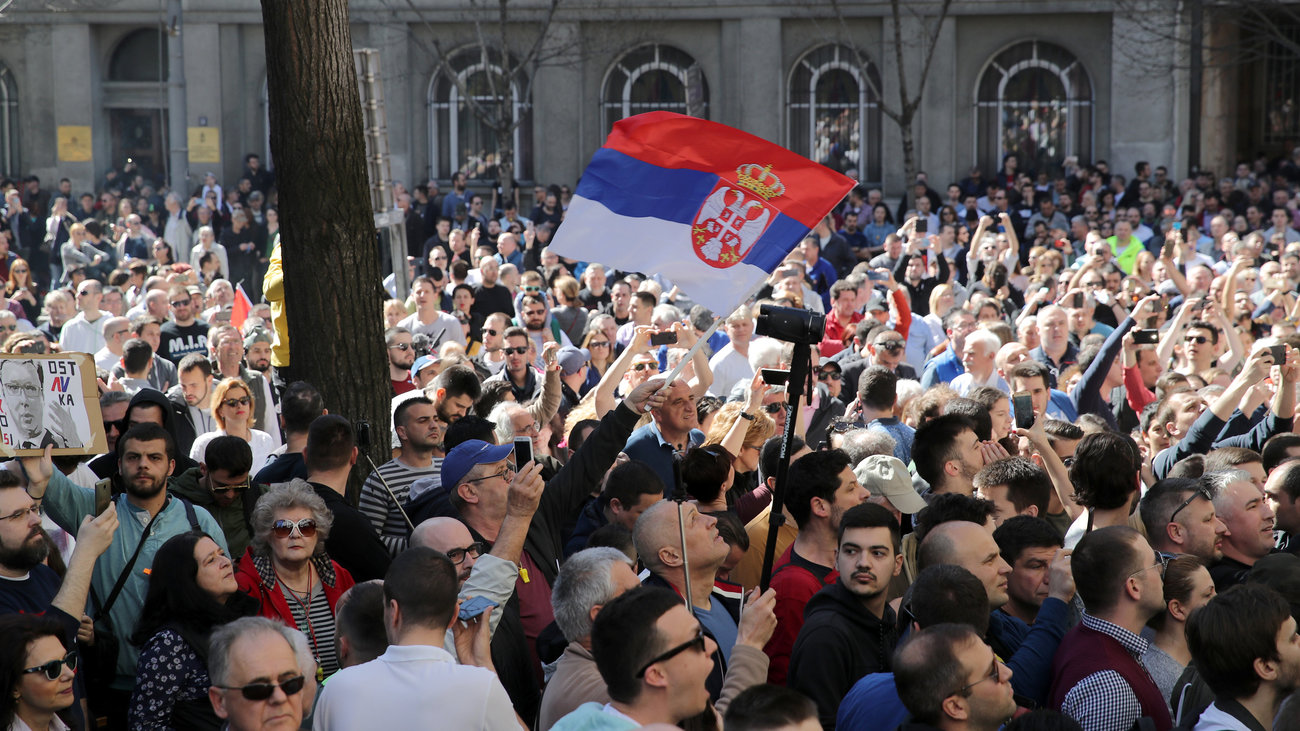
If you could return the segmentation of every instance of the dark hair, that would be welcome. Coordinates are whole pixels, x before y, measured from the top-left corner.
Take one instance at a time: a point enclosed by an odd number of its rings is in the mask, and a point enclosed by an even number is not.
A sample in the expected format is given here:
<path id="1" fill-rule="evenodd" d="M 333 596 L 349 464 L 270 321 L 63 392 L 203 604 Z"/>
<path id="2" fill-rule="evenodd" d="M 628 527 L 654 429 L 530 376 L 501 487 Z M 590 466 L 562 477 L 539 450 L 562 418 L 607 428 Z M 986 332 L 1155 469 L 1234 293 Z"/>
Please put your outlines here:
<path id="1" fill-rule="evenodd" d="M 984 526 L 994 513 L 994 505 L 989 501 L 972 496 L 958 493 L 937 494 L 929 505 L 916 516 L 914 530 L 918 544 L 923 542 L 929 531 L 940 524 L 956 520 L 962 520 Z"/>
<path id="2" fill-rule="evenodd" d="M 0 644 L 0 720 L 0 727 L 9 728 L 16 718 L 17 700 L 12 693 L 23 679 L 29 645 L 42 637 L 53 636 L 67 649 L 64 630 L 61 623 L 49 615 L 38 615 L 19 613 L 0 614 L 0 637 L 8 638 Z"/>
<path id="3" fill-rule="evenodd" d="M 1141 457 L 1131 438 L 1126 435 L 1109 432 L 1094 432 L 1084 436 L 1076 447 L 1075 460 L 1070 469 L 1069 476 L 1075 492 L 1075 500 L 1083 507 L 1106 510 L 1122 507 L 1139 487 L 1137 478 L 1141 467 Z"/>
<path id="4" fill-rule="evenodd" d="M 295 381 L 285 388 L 280 401 L 281 410 L 286 432 L 293 433 L 303 433 L 308 431 L 313 420 L 324 413 L 323 398 L 315 387 L 304 381 Z"/>
<path id="5" fill-rule="evenodd" d="M 623 703 L 634 702 L 640 693 L 640 680 L 636 675 L 643 665 L 665 649 L 665 641 L 656 628 L 658 619 L 673 608 L 681 605 L 681 601 L 673 591 L 657 587 L 642 586 L 626 592 L 605 605 L 595 617 L 591 637 L 591 650 L 601 677 L 605 682 L 611 699 Z"/>
<path id="6" fill-rule="evenodd" d="M 399 426 L 405 426 L 406 415 L 410 408 L 415 405 L 433 405 L 432 401 L 423 395 L 408 398 L 397 405 L 393 412 L 392 422 L 395 428 Z"/>
<path id="7" fill-rule="evenodd" d="M 148 342 L 138 338 L 131 338 L 124 343 L 122 361 L 124 370 L 127 374 L 138 373 L 147 369 L 152 359 L 153 351 Z"/>
<path id="8" fill-rule="evenodd" d="M 729 511 L 709 511 L 704 514 L 715 518 L 717 522 L 715 526 L 720 535 L 730 547 L 739 547 L 743 551 L 748 551 L 750 546 L 750 539 L 745 529 L 745 525 L 736 513 Z"/>
<path id="9" fill-rule="evenodd" d="M 1014 568 L 1016 562 L 1026 548 L 1061 548 L 1064 544 L 1061 534 L 1054 526 L 1041 517 L 1018 515 L 1006 520 L 994 530 L 993 536 L 1005 561 Z"/>
<path id="10" fill-rule="evenodd" d="M 213 438 L 206 447 L 203 457 L 203 462 L 206 466 L 209 473 L 214 470 L 223 470 L 232 475 L 242 475 L 250 472 L 252 468 L 253 458 L 250 444 L 243 439 L 235 436 L 224 435 Z"/>
<path id="11" fill-rule="evenodd" d="M 202 372 L 204 376 L 211 378 L 213 371 L 211 362 L 201 353 L 190 353 L 183 357 L 177 365 L 177 373 L 184 373 L 197 368 Z"/>
<path id="12" fill-rule="evenodd" d="M 1159 543 L 1163 545 L 1167 539 L 1166 527 L 1171 521 L 1171 515 L 1180 503 L 1192 492 L 1198 489 L 1198 480 L 1190 478 L 1169 477 L 1158 481 L 1148 489 L 1139 502 L 1138 511 L 1146 534 L 1153 544 Z"/>
<path id="13" fill-rule="evenodd" d="M 496 441 L 494 430 L 495 426 L 491 421 L 478 415 L 468 414 L 453 422 L 447 427 L 443 440 L 444 453 L 448 452 L 456 446 L 468 440 L 475 439 L 492 444 Z"/>
<path id="14" fill-rule="evenodd" d="M 912 457 L 918 474 L 932 486 L 939 486 L 944 474 L 944 464 L 952 459 L 958 450 L 957 438 L 967 430 L 977 434 L 977 428 L 973 420 L 962 414 L 945 414 L 934 418 L 922 425 L 916 430 L 912 451 Z"/>
<path id="15" fill-rule="evenodd" d="M 728 477 L 731 469 L 731 457 L 721 445 L 708 445 L 690 448 L 680 462 L 681 481 L 688 494 L 693 498 L 703 503 L 710 503 L 717 500 Z"/>
<path id="16" fill-rule="evenodd" d="M 841 518 L 838 537 L 838 543 L 842 545 L 845 532 L 850 529 L 863 528 L 887 528 L 890 534 L 892 547 L 896 555 L 901 551 L 901 531 L 899 522 L 888 509 L 878 504 L 867 502 L 848 509 Z"/>
<path id="17" fill-rule="evenodd" d="M 1134 539 L 1142 537 L 1137 531 L 1126 526 L 1109 526 L 1086 533 L 1076 546 L 1071 556 L 1071 566 L 1078 594 L 1083 601 L 1088 612 L 1094 615 L 1113 608 L 1118 603 L 1122 589 L 1132 572 L 1140 568 L 1138 555 L 1134 547 Z"/>
<path id="18" fill-rule="evenodd" d="M 863 406 L 877 410 L 888 410 L 893 408 L 897 399 L 897 375 L 889 369 L 880 365 L 872 365 L 863 370 L 859 378 L 857 386 L 859 399 Z"/>
<path id="19" fill-rule="evenodd" d="M 1252 463 L 1262 463 L 1260 452 L 1242 447 L 1227 446 L 1214 449 L 1205 454 L 1204 467 L 1204 472 L 1220 472 L 1235 468 Z"/>
<path id="20" fill-rule="evenodd" d="M 969 625 L 948 623 L 931 626 L 915 633 L 895 651 L 893 662 L 895 682 L 899 697 L 916 722 L 932 725 L 941 719 L 943 701 L 960 689 L 968 673 L 954 649 L 982 641 Z"/>
<path id="21" fill-rule="evenodd" d="M 1193 329 L 1202 329 L 1210 332 L 1211 344 L 1217 344 L 1220 336 L 1220 332 L 1218 327 L 1208 322 L 1201 320 L 1193 320 L 1187 327 L 1188 332 Z"/>
<path id="22" fill-rule="evenodd" d="M 1021 513 L 1031 505 L 1038 507 L 1038 516 L 1046 516 L 1053 489 L 1051 478 L 1045 470 L 1026 458 L 1015 456 L 995 461 L 980 470 L 973 479 L 974 486 L 979 490 L 1004 485 L 1008 488 L 1007 496 L 1017 513 Z"/>
<path id="23" fill-rule="evenodd" d="M 1050 384 L 1050 373 L 1046 366 L 1038 361 L 1030 360 L 1026 360 L 1015 365 L 1008 371 L 1007 376 L 1008 380 L 1014 385 L 1014 379 L 1042 378 L 1043 386 L 1047 388 Z"/>
<path id="24" fill-rule="evenodd" d="M 631 460 L 615 466 L 611 471 L 599 498 L 601 508 L 608 506 L 611 500 L 617 499 L 624 508 L 639 503 L 641 495 L 651 494 L 664 495 L 666 488 L 658 473 L 646 463 L 638 460 Z"/>
<path id="25" fill-rule="evenodd" d="M 165 444 L 165 450 L 168 460 L 174 460 L 176 450 L 174 437 L 164 427 L 151 423 L 140 423 L 130 426 L 119 439 L 117 445 L 117 450 L 120 460 L 127 441 L 151 441 L 162 440 Z M 160 404 L 150 401 L 144 401 L 135 405 L 150 406 L 162 408 Z"/>
<path id="26" fill-rule="evenodd" d="M 469 396 L 472 401 L 476 401 L 481 397 L 482 389 L 478 376 L 472 368 L 462 365 L 455 365 L 444 369 L 434 378 L 433 383 L 434 388 L 446 389 L 446 395 L 450 397 L 461 396 Z"/>
<path id="27" fill-rule="evenodd" d="M 1289 432 L 1272 435 L 1264 444 L 1261 451 L 1261 459 L 1265 472 L 1269 473 L 1288 458 L 1287 450 L 1294 448 L 1300 448 L 1300 434 Z"/>
<path id="28" fill-rule="evenodd" d="M 758 684 L 748 688 L 735 697 L 727 709 L 724 720 L 727 731 L 776 731 L 818 718 L 817 706 L 811 699 L 796 690 L 772 684 Z"/>
<path id="29" fill-rule="evenodd" d="M 980 386 L 970 391 L 968 398 L 982 405 L 987 411 L 991 411 L 996 405 L 998 401 L 1010 399 L 1008 393 L 997 388 L 988 386 Z"/>
<path id="30" fill-rule="evenodd" d="M 528 332 L 523 327 L 517 326 L 510 326 L 505 329 L 502 336 L 503 342 L 512 337 L 521 337 L 528 341 L 529 337 Z"/>
<path id="31" fill-rule="evenodd" d="M 590 436 L 590 432 L 599 426 L 599 420 L 593 419 L 583 419 L 576 422 L 570 430 L 566 441 L 568 449 L 572 452 L 576 453 Z"/>
<path id="32" fill-rule="evenodd" d="M 505 400 L 505 395 L 511 390 L 511 383 L 507 380 L 489 380 L 482 384 L 480 397 L 475 401 L 474 412 L 480 416 L 487 416 L 498 405 Z M 485 441 L 496 441 L 494 439 Z"/>
<path id="33" fill-rule="evenodd" d="M 992 439 L 992 421 L 988 407 L 976 400 L 966 397 L 955 397 L 945 403 L 942 413 L 946 415 L 960 415 L 968 417 L 973 422 L 973 430 L 980 441 L 987 441 Z"/>
<path id="34" fill-rule="evenodd" d="M 352 449 L 355 445 L 353 430 L 351 423 L 343 417 L 336 414 L 324 414 L 313 420 L 308 429 L 308 436 L 303 455 L 306 469 L 310 473 L 337 470 L 350 462 Z"/>
<path id="35" fill-rule="evenodd" d="M 1186 626 L 1188 646 L 1201 677 L 1218 698 L 1240 699 L 1254 694 L 1259 688 L 1260 679 L 1253 666 L 1257 659 L 1278 661 L 1277 639 L 1281 626 L 1291 615 L 1290 607 L 1286 600 L 1272 588 L 1262 584 L 1250 583 L 1235 586 L 1211 599 L 1207 605 L 1193 612 Z"/>
<path id="36" fill-rule="evenodd" d="M 636 561 L 636 552 L 632 532 L 622 525 L 617 523 L 608 523 L 592 532 L 588 538 L 585 548 L 602 547 L 611 547 L 621 551 L 632 560 Z"/>
<path id="37" fill-rule="evenodd" d="M 840 475 L 850 464 L 849 456 L 841 449 L 810 452 L 792 463 L 789 468 L 785 506 L 801 529 L 808 525 L 812 515 L 811 500 L 817 498 L 830 502 L 834 502 L 834 495 L 840 485 Z"/>
<path id="38" fill-rule="evenodd" d="M 195 549 L 200 540 L 212 537 L 202 531 L 189 531 L 170 538 L 159 548 L 153 559 L 143 606 L 130 640 L 135 646 L 142 647 L 160 630 L 169 625 L 179 625 L 201 636 L 208 634 L 214 627 L 242 616 L 250 616 L 256 612 L 257 601 L 237 591 L 224 605 L 197 584 L 197 574 L 200 567 L 194 555 Z M 201 652 L 206 652 L 206 647 L 195 648 Z"/>
<path id="39" fill-rule="evenodd" d="M 764 479 L 775 476 L 780 458 L 783 435 L 779 433 L 765 441 L 761 450 L 759 464 L 761 477 Z M 794 434 L 789 455 L 793 456 L 806 446 L 804 439 Z"/>
<path id="40" fill-rule="evenodd" d="M 1194 579 L 1199 570 L 1207 568 L 1206 560 L 1194 555 L 1180 555 L 1170 560 L 1164 571 L 1163 580 L 1163 597 L 1167 611 L 1169 602 L 1176 600 L 1186 604 L 1191 598 L 1195 588 Z M 1148 624 L 1158 630 L 1163 626 L 1168 616 L 1168 612 L 1164 611 L 1152 617 Z"/>
<path id="41" fill-rule="evenodd" d="M 1059 440 L 1075 441 L 1079 441 L 1085 436 L 1085 432 L 1079 427 L 1072 423 L 1049 418 L 1044 420 L 1044 431 L 1048 433 L 1049 443 L 1054 447 Z"/>
<path id="42" fill-rule="evenodd" d="M 446 555 L 425 546 L 415 546 L 402 551 L 393 559 L 385 576 L 383 586 L 385 601 L 396 601 L 404 624 L 432 627 L 446 627 L 453 621 L 459 587 L 457 570 Z"/>
<path id="43" fill-rule="evenodd" d="M 990 619 L 988 596 L 982 581 L 965 568 L 951 564 L 936 564 L 921 571 L 914 579 L 904 606 L 905 612 L 900 613 L 900 633 L 907 628 L 903 626 L 905 616 L 909 616 L 923 628 L 939 624 L 952 623 L 970 625 L 982 638 L 987 632 Z"/>
<path id="44" fill-rule="evenodd" d="M 384 613 L 386 605 L 382 583 L 376 581 L 367 581 L 355 585 L 347 591 L 347 600 L 337 607 L 336 620 L 336 632 L 338 636 L 347 636 L 353 656 L 352 661 L 356 664 L 367 662 L 383 654 L 388 646 Z"/>

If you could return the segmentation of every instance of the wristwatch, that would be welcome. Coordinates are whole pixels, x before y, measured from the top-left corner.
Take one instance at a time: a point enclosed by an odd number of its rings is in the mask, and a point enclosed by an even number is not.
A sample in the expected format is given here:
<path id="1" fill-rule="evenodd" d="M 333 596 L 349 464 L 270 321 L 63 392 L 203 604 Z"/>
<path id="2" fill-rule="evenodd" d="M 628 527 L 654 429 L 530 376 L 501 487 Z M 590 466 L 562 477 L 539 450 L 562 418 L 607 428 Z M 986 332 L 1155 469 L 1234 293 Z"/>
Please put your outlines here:
<path id="1" fill-rule="evenodd" d="M 749 421 L 753 421 L 757 418 L 754 415 L 744 411 L 739 412 L 739 416 L 744 419 Z"/>

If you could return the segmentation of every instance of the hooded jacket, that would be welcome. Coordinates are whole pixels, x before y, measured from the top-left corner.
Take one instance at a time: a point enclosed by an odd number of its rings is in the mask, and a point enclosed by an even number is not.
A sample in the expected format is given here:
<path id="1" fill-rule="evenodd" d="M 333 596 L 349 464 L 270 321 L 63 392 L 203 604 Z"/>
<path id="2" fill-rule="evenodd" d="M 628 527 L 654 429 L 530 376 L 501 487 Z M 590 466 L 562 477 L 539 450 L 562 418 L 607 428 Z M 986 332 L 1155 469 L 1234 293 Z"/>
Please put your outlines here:
<path id="1" fill-rule="evenodd" d="M 199 466 L 188 455 L 195 438 L 195 433 L 187 418 L 181 416 L 177 406 L 161 392 L 150 388 L 145 388 L 137 392 L 130 400 L 127 411 L 128 416 L 137 405 L 143 404 L 161 407 L 163 415 L 163 427 L 172 435 L 176 450 L 174 455 L 175 463 L 174 476 Z M 87 465 L 99 478 L 113 478 L 116 484 L 118 475 L 118 454 L 114 451 L 97 457 Z M 115 484 L 115 492 L 122 492 L 122 486 Z"/>
<path id="2" fill-rule="evenodd" d="M 891 671 L 891 657 L 897 641 L 895 612 L 886 605 L 883 616 L 878 619 L 864 607 L 861 601 L 837 581 L 818 592 L 807 604 L 802 627 L 792 650 L 787 678 L 790 687 L 806 694 L 817 703 L 820 722 L 824 729 L 834 729 L 839 705 L 854 683 L 867 674 Z"/>

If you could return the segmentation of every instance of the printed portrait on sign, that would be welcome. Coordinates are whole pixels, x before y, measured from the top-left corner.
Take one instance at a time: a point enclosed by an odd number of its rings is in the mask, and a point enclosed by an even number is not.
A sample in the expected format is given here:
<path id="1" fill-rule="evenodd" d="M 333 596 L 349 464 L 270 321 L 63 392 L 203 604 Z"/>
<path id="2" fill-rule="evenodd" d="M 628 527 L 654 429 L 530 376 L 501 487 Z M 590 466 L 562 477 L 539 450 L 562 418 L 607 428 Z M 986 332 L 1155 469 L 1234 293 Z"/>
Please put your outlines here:
<path id="1" fill-rule="evenodd" d="M 47 446 L 54 447 L 54 454 L 97 454 L 106 451 L 106 442 L 99 407 L 95 374 L 90 357 L 83 354 L 37 355 L 15 354 L 0 356 L 0 444 L 5 452 L 12 450 L 22 454 L 37 454 Z"/>

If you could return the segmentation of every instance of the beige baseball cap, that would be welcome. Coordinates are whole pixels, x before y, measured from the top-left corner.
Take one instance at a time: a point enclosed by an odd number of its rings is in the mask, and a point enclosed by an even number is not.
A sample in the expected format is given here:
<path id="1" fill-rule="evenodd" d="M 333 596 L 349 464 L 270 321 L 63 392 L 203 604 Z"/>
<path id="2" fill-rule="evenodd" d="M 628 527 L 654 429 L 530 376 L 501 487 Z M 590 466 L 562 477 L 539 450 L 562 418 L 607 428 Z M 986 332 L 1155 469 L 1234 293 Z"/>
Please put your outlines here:
<path id="1" fill-rule="evenodd" d="M 859 482 L 873 494 L 886 497 L 895 508 L 905 514 L 915 514 L 927 505 L 916 491 L 912 484 L 911 474 L 901 460 L 891 455 L 873 455 L 864 459 L 855 467 L 854 472 Z"/>

